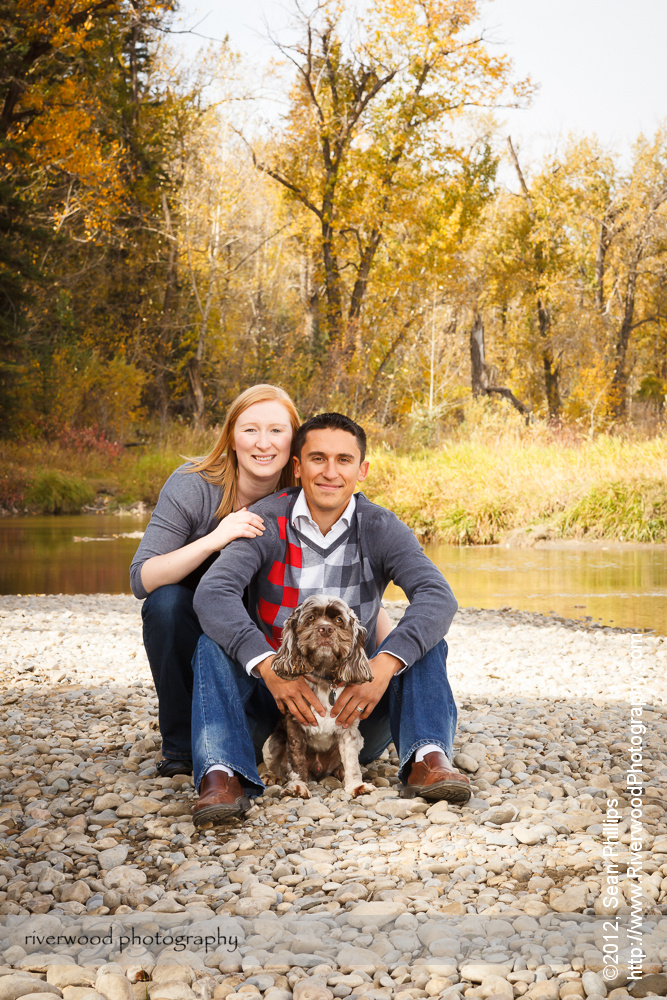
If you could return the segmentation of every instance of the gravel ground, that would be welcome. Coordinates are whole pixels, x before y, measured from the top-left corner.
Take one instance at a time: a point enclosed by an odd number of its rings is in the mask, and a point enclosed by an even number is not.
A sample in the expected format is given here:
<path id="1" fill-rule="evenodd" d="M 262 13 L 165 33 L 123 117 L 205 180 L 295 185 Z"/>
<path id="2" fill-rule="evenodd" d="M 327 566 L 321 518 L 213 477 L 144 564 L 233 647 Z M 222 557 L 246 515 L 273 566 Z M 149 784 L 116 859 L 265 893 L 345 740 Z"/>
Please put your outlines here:
<path id="1" fill-rule="evenodd" d="M 667 647 L 663 638 L 512 611 L 461 611 L 448 637 L 450 676 L 460 710 L 455 763 L 473 779 L 474 796 L 465 808 L 397 798 L 396 756 L 390 752 L 365 773 L 377 790 L 350 803 L 333 777 L 314 787 L 311 801 L 284 798 L 272 787 L 243 820 L 221 830 L 196 831 L 190 819 L 195 798 L 190 778 L 157 778 L 157 706 L 141 641 L 139 603 L 129 596 L 0 597 L 2 721 L 0 752 L 0 1000 L 50 993 L 68 1000 L 208 1000 L 238 993 L 278 1000 L 447 998 L 528 996 L 529 1000 L 667 995 L 667 751 Z M 632 973 L 629 936 L 633 905 L 640 915 L 642 979 Z M 633 734 L 642 805 L 632 822 L 628 777 Z M 91 929 L 114 925 L 113 944 L 90 941 Z M 143 937 L 121 948 L 118 928 L 143 928 Z M 68 926 L 87 932 L 66 946 L 52 937 Z M 201 943 L 214 928 L 216 946 Z M 398 618 L 404 607 L 396 602 L 388 608 Z"/>

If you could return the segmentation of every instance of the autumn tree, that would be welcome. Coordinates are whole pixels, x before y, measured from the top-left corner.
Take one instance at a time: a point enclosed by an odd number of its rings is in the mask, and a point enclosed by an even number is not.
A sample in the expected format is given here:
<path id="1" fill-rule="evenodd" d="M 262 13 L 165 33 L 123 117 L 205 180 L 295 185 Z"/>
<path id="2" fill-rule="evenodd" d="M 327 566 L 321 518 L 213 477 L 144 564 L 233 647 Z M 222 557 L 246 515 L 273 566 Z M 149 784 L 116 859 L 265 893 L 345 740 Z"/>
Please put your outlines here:
<path id="1" fill-rule="evenodd" d="M 188 92 L 177 92 L 156 72 L 158 28 L 166 29 L 173 0 L 125 0 L 43 4 L 35 0 L 13 0 L 4 5 L 12 10 L 1 40 L 5 71 L 0 79 L 3 112 L 0 148 L 3 189 L 20 210 L 2 276 L 6 337 L 12 337 L 12 367 L 4 381 L 5 396 L 16 401 L 22 387 L 16 373 L 22 373 L 32 401 L 32 422 L 41 410 L 57 421 L 58 409 L 53 391 L 70 372 L 92 371 L 104 381 L 107 364 L 112 383 L 116 365 L 126 365 L 136 387 L 134 406 L 143 380 L 140 371 L 152 330 L 168 327 L 174 300 L 165 217 L 178 189 L 178 146 L 187 143 L 185 106 L 194 104 Z M 30 262 L 32 272 L 15 264 L 22 256 Z M 81 417 L 92 412 L 81 397 Z M 97 382 L 99 399 L 106 397 L 103 385 Z M 85 377 L 71 382 L 83 386 Z M 13 429 L 6 417 L 5 430 Z"/>
<path id="2" fill-rule="evenodd" d="M 415 242 L 412 227 L 416 219 L 415 201 L 424 202 L 426 191 L 447 188 L 462 170 L 468 145 L 455 137 L 454 122 L 468 108 L 519 100 L 526 87 L 509 85 L 509 60 L 491 54 L 475 24 L 477 5 L 473 0 L 374 0 L 354 18 L 340 0 L 321 0 L 310 14 L 298 15 L 300 39 L 293 44 L 276 43 L 295 69 L 289 114 L 284 133 L 273 151 L 255 152 L 255 164 L 284 188 L 286 195 L 308 212 L 312 225 L 312 246 L 323 289 L 321 313 L 325 349 L 317 361 L 326 360 L 327 381 L 333 391 L 344 388 L 343 373 L 353 371 L 363 348 L 361 330 L 374 276 L 378 274 L 380 249 L 407 240 Z"/>
<path id="3" fill-rule="evenodd" d="M 595 295 L 596 306 L 610 332 L 613 367 L 608 393 L 608 408 L 615 419 L 623 419 L 627 412 L 629 379 L 631 371 L 630 351 L 633 334 L 648 324 L 659 328 L 663 316 L 662 289 L 667 249 L 667 133 L 660 129 L 652 140 L 640 137 L 635 147 L 633 164 L 630 173 L 607 191 L 606 201 L 596 220 Z"/>

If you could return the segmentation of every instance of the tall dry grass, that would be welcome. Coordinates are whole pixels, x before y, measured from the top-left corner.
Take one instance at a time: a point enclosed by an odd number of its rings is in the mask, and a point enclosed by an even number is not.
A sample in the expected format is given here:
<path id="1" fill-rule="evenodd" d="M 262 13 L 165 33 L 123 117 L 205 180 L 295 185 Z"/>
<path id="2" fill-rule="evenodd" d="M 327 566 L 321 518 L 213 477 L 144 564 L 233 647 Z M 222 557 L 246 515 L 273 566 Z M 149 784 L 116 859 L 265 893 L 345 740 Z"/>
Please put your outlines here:
<path id="1" fill-rule="evenodd" d="M 435 538 L 453 544 L 490 544 L 499 542 L 509 531 L 539 525 L 549 529 L 555 538 L 586 537 L 625 541 L 667 542 L 667 438 L 639 442 L 606 437 L 567 443 L 534 439 L 475 440 L 452 442 L 411 455 L 376 449 L 370 455 L 372 468 L 364 490 L 372 500 L 393 510 L 423 538 Z"/>
<path id="2" fill-rule="evenodd" d="M 392 440 L 382 429 L 371 429 L 371 472 L 362 489 L 373 500 L 393 510 L 424 539 L 433 538 L 455 544 L 490 544 L 499 542 L 510 530 L 544 525 L 557 538 L 583 537 L 645 542 L 667 542 L 667 436 L 642 440 L 631 435 L 587 437 L 578 427 L 555 429 L 541 422 L 525 426 L 524 421 L 497 408 L 473 402 L 466 407 L 463 423 L 449 430 L 449 437 L 427 448 L 414 442 L 408 448 L 397 432 Z M 197 434 L 186 428 L 174 427 L 151 447 L 123 450 L 101 446 L 84 449 L 34 442 L 26 444 L 0 443 L 0 504 L 9 509 L 71 510 L 81 496 L 104 492 L 123 505 L 140 500 L 153 505 L 165 480 L 184 458 L 206 454 L 216 437 L 216 430 Z"/>

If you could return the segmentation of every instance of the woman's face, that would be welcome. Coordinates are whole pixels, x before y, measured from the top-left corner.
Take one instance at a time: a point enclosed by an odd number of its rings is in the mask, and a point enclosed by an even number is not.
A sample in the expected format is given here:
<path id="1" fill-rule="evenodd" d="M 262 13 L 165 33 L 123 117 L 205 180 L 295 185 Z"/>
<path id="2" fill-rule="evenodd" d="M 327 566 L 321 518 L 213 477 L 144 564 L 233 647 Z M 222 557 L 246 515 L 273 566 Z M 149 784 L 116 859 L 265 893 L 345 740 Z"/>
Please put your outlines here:
<path id="1" fill-rule="evenodd" d="M 233 435 L 233 447 L 236 452 L 240 476 L 246 475 L 255 480 L 265 480 L 270 487 L 269 492 L 277 482 L 281 472 L 290 459 L 291 442 L 293 436 L 289 413 L 285 406 L 278 401 L 263 401 L 252 405 L 242 412 L 235 425 Z"/>

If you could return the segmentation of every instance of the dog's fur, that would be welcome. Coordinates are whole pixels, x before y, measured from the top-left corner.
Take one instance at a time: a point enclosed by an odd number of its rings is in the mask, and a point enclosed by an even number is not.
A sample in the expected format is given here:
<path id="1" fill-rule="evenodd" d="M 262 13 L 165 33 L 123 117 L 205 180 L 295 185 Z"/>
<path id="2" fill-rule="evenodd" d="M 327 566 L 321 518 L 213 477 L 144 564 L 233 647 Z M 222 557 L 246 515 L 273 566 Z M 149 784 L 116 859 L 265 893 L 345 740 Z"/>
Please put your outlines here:
<path id="1" fill-rule="evenodd" d="M 369 682 L 374 678 L 364 649 L 366 632 L 355 614 L 344 601 L 334 597 L 319 596 L 308 598 L 290 614 L 284 625 L 281 643 L 272 668 L 282 679 L 303 676 L 327 711 L 324 717 L 315 713 L 316 725 L 304 726 L 288 713 L 283 715 L 276 728 L 263 747 L 263 757 L 269 773 L 265 780 L 287 779 L 284 793 L 309 798 L 308 777 L 319 779 L 329 774 L 343 777 L 345 792 L 353 797 L 371 790 L 373 786 L 363 783 L 359 761 L 363 740 L 357 720 L 344 730 L 331 715 L 329 710 L 345 685 Z"/>

